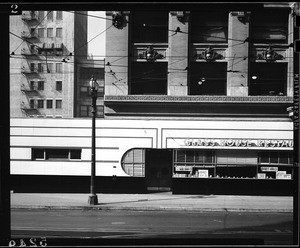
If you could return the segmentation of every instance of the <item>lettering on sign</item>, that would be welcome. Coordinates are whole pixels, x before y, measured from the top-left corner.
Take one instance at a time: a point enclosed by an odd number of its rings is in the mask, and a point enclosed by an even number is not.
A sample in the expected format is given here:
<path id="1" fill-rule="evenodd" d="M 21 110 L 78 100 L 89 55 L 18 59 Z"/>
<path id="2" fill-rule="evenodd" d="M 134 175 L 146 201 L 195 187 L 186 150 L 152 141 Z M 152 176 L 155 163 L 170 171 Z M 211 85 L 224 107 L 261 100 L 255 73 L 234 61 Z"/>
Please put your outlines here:
<path id="1" fill-rule="evenodd" d="M 256 139 L 258 140 L 250 139 L 205 139 L 199 138 L 201 139 L 185 139 L 184 142 L 184 146 L 208 146 L 212 147 L 216 146 L 229 147 L 268 147 L 272 148 L 281 147 L 292 148 L 293 146 L 293 140 L 268 139 Z"/>

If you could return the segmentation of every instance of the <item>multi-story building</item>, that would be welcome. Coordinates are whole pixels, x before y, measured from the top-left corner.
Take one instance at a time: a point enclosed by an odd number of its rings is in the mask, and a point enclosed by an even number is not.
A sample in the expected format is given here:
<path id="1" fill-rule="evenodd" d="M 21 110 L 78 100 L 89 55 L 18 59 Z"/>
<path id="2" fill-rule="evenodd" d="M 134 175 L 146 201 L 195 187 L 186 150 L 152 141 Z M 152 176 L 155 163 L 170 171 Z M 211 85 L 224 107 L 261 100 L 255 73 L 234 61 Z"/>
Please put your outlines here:
<path id="1" fill-rule="evenodd" d="M 107 11 L 104 111 L 103 118 L 96 120 L 96 191 L 133 191 L 170 190 L 176 193 L 293 195 L 294 166 L 293 122 L 289 111 L 293 105 L 294 55 L 293 47 L 294 19 L 295 13 L 288 3 L 259 3 L 253 4 L 199 3 L 185 6 L 184 10 L 172 11 L 166 9 L 156 10 L 150 8 L 121 11 Z M 12 173 L 20 185 L 37 183 L 42 176 L 45 190 L 68 190 L 88 192 L 89 188 L 91 145 L 91 121 L 87 119 L 62 119 L 58 121 L 47 119 L 12 119 Z M 26 137 L 32 138 L 25 144 Z M 16 184 L 15 189 L 21 188 Z"/>
<path id="2" fill-rule="evenodd" d="M 86 12 L 79 12 L 79 13 L 60 11 L 23 11 L 22 16 L 12 16 L 10 19 L 10 50 L 11 54 L 10 65 L 10 89 L 11 117 L 43 117 L 70 118 L 74 116 L 75 108 L 74 104 L 75 100 L 74 88 L 76 84 L 76 65 L 80 59 L 86 59 L 87 55 L 87 17 Z"/>

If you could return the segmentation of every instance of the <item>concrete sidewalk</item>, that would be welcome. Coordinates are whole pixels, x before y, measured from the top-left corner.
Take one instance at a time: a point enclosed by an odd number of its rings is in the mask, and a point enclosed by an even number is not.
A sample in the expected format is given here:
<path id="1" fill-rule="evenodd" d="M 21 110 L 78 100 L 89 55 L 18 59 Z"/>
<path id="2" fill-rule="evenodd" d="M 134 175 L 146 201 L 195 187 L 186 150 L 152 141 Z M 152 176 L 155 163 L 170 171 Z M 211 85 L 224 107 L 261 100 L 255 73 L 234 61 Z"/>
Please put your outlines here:
<path id="1" fill-rule="evenodd" d="M 161 193 L 138 194 L 97 194 L 99 204 L 91 207 L 88 203 L 89 194 L 72 194 L 42 193 L 11 193 L 11 209 L 46 209 L 65 210 L 69 209 L 88 210 L 92 209 L 99 210 L 135 210 L 139 211 L 150 210 L 160 210 L 201 211 L 235 211 L 258 212 L 293 212 L 293 197 L 285 196 L 258 196 L 224 195 L 174 195 L 170 192 L 159 192 Z"/>

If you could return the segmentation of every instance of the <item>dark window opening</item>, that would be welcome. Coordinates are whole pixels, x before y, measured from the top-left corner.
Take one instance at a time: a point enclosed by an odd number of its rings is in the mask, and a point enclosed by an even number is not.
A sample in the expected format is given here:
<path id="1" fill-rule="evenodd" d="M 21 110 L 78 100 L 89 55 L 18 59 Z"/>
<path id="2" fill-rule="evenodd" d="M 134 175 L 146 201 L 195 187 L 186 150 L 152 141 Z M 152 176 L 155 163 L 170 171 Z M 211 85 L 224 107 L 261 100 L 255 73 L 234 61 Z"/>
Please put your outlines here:
<path id="1" fill-rule="evenodd" d="M 278 10 L 265 10 L 263 11 L 256 11 L 251 14 L 251 27 L 252 39 L 254 43 L 267 43 L 265 44 L 274 43 L 287 43 L 288 35 L 288 11 Z"/>
<path id="2" fill-rule="evenodd" d="M 167 63 L 163 62 L 144 62 L 146 63 L 138 62 L 132 62 L 131 76 L 130 89 L 130 94 L 139 94 L 143 95 L 147 94 L 156 95 L 167 95 Z"/>
<path id="3" fill-rule="evenodd" d="M 81 159 L 81 149 L 66 149 L 60 148 L 62 149 L 50 148 L 45 149 L 39 148 L 33 148 L 32 151 L 32 160 L 62 160 L 77 159 Z"/>
<path id="4" fill-rule="evenodd" d="M 191 19 L 191 35 L 192 43 L 207 43 L 211 42 L 216 43 L 227 43 L 228 37 L 228 11 L 217 12 L 213 12 L 211 11 L 192 12 Z"/>
<path id="5" fill-rule="evenodd" d="M 168 43 L 168 12 L 156 11 L 137 11 L 133 12 L 132 35 L 132 41 L 138 43 L 150 43 L 155 42 Z"/>
<path id="6" fill-rule="evenodd" d="M 250 68 L 251 72 L 250 79 L 249 95 L 287 95 L 287 63 L 251 63 Z"/>
<path id="7" fill-rule="evenodd" d="M 192 62 L 190 70 L 190 80 L 189 95 L 226 95 L 227 79 L 227 72 L 226 74 L 227 67 L 227 63 L 221 63 L 217 62 L 213 63 L 205 62 L 204 63 L 200 62 Z"/>

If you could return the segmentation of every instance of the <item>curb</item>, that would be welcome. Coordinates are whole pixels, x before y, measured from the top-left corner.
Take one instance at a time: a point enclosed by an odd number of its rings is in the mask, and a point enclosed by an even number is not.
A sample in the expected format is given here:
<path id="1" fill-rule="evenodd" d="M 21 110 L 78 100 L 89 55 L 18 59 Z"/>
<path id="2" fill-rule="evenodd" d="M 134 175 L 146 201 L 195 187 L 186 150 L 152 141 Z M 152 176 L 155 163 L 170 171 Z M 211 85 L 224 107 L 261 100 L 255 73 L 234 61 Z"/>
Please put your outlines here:
<path id="1" fill-rule="evenodd" d="M 32 206 L 16 205 L 11 207 L 11 210 L 68 210 L 83 210 L 87 211 L 92 210 L 108 210 L 139 211 L 181 211 L 204 212 L 255 212 L 284 213 L 293 213 L 293 209 L 256 209 L 234 208 L 191 208 L 181 207 L 183 208 L 177 207 L 127 207 L 129 206 L 121 207 L 100 206 L 38 206 L 36 205 Z"/>

